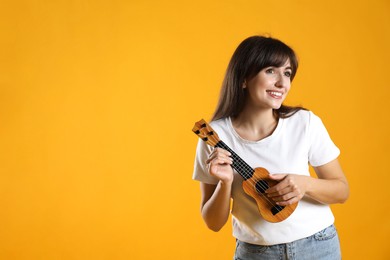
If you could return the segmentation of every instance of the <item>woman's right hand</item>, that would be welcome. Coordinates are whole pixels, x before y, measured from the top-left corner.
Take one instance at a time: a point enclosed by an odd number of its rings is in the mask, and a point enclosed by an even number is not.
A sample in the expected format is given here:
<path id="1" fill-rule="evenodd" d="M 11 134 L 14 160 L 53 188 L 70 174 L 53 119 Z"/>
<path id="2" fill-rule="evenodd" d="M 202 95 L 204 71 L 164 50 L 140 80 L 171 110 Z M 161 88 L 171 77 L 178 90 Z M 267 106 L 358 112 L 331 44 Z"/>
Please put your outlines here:
<path id="1" fill-rule="evenodd" d="M 231 166 L 234 160 L 230 157 L 231 153 L 221 148 L 215 148 L 211 154 L 206 162 L 209 166 L 209 174 L 215 177 L 225 184 L 231 184 L 233 181 L 233 169 Z"/>

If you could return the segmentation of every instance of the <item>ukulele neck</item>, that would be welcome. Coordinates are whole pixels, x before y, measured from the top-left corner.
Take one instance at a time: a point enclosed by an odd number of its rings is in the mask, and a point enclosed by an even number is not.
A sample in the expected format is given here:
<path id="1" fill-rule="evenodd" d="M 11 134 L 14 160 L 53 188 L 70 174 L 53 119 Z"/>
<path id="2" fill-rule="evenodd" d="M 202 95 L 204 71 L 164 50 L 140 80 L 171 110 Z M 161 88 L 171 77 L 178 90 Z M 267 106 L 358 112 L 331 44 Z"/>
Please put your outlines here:
<path id="1" fill-rule="evenodd" d="M 232 167 L 234 169 L 244 178 L 244 180 L 250 179 L 253 175 L 254 171 L 255 170 L 251 167 L 241 158 L 229 147 L 222 141 L 220 140 L 215 146 L 226 150 L 230 152 L 233 160 Z"/>

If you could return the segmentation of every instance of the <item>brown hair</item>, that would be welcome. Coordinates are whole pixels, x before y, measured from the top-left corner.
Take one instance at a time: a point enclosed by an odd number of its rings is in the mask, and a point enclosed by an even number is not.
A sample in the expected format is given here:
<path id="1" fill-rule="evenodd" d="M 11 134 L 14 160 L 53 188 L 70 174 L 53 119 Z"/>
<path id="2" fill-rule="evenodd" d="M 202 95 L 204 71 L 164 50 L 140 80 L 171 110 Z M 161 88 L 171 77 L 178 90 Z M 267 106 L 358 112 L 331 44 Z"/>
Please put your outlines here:
<path id="1" fill-rule="evenodd" d="M 271 66 L 280 67 L 289 59 L 292 70 L 291 82 L 295 76 L 298 66 L 298 61 L 295 52 L 288 46 L 279 40 L 273 38 L 261 36 L 253 36 L 244 40 L 236 49 L 229 63 L 222 85 L 219 101 L 213 116 L 211 120 L 217 120 L 224 117 L 232 116 L 236 116 L 242 111 L 246 97 L 246 91 L 242 86 L 245 80 L 249 80 L 258 74 L 262 69 Z M 300 107 L 293 107 L 282 105 L 279 109 L 275 109 L 274 112 L 277 117 L 284 118 L 290 117 L 300 110 L 306 108 Z"/>

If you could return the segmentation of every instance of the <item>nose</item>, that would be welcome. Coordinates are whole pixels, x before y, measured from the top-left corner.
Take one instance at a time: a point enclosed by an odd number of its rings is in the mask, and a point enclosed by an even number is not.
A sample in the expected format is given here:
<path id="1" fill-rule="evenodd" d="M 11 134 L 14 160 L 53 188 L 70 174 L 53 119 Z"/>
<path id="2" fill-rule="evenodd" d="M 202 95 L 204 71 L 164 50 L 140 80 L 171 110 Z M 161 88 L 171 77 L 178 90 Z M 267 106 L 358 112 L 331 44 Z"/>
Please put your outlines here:
<path id="1" fill-rule="evenodd" d="M 290 78 L 285 76 L 283 73 L 278 73 L 277 76 L 275 83 L 275 86 L 278 88 L 288 88 L 291 82 L 290 83 Z"/>

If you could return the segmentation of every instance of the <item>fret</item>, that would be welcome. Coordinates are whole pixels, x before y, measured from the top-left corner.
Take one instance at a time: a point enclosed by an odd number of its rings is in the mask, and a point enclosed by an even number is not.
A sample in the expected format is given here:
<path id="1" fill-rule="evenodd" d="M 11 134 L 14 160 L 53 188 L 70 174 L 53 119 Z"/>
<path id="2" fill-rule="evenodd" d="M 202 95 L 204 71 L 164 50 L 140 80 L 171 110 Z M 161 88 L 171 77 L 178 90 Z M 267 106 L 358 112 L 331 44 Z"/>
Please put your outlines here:
<path id="1" fill-rule="evenodd" d="M 239 156 L 229 147 L 221 140 L 216 144 L 215 148 L 216 147 L 218 147 L 226 150 L 230 152 L 233 159 L 233 162 L 232 167 L 246 180 L 251 178 L 254 172 L 254 169 L 251 167 Z"/>
<path id="2" fill-rule="evenodd" d="M 268 188 L 277 184 L 277 181 L 269 179 L 269 173 L 266 168 L 259 167 L 255 169 L 251 167 L 237 154 L 221 140 L 219 138 L 217 134 L 207 123 L 203 118 L 201 121 L 196 122 L 192 130 L 195 134 L 209 145 L 215 148 L 219 147 L 230 152 L 233 160 L 231 167 L 244 179 L 242 186 L 245 193 L 253 198 L 256 202 L 261 216 L 267 221 L 274 223 L 282 221 L 289 217 L 298 205 L 297 202 L 287 206 L 278 206 L 273 200 L 268 198 L 265 192 Z"/>

